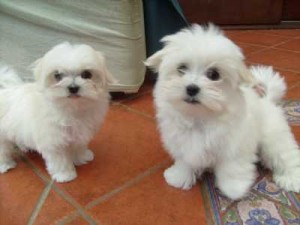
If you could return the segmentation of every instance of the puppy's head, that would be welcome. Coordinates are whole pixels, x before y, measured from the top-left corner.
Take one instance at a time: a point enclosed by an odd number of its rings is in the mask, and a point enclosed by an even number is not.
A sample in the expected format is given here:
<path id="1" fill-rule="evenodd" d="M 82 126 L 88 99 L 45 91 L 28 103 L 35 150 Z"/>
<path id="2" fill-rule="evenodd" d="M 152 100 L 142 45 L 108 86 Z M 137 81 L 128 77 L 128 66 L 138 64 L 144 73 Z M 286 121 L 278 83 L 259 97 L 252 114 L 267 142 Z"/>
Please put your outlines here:
<path id="1" fill-rule="evenodd" d="M 36 80 L 48 98 L 58 100 L 56 99 L 71 101 L 78 101 L 79 99 L 92 100 L 96 100 L 102 96 L 107 95 L 107 86 L 115 82 L 115 80 L 106 67 L 105 59 L 102 54 L 89 46 L 84 44 L 76 45 L 72 45 L 66 41 L 54 47 L 49 51 L 40 59 L 35 62 L 34 67 L 34 75 Z"/>
<path id="2" fill-rule="evenodd" d="M 163 49 L 157 52 L 146 60 L 145 64 L 151 68 L 159 74 L 154 96 L 162 102 L 166 102 L 172 104 L 175 108 L 186 111 L 194 111 L 196 114 L 202 111 L 213 112 L 221 112 L 226 109 L 229 103 L 239 91 L 239 85 L 243 82 L 251 82 L 251 77 L 244 63 L 244 57 L 239 47 L 223 35 L 222 31 L 210 23 L 207 27 L 196 25 L 172 35 L 167 36 L 162 39 L 164 45 Z"/>

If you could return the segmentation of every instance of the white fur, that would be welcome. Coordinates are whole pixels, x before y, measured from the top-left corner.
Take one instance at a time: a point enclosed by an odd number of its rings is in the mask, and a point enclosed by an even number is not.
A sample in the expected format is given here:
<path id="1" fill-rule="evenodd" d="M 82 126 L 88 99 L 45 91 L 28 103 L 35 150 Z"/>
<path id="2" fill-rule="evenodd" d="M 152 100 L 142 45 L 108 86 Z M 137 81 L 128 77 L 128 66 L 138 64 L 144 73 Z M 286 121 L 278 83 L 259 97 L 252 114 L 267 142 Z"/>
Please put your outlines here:
<path id="1" fill-rule="evenodd" d="M 270 97 L 270 101 L 276 102 L 278 103 L 286 93 L 286 85 L 283 77 L 280 77 L 279 73 L 273 70 L 274 69 L 270 66 L 251 66 L 250 68 L 251 72 L 255 78 L 258 83 L 267 85 L 264 88 L 265 92 L 268 93 L 268 97 Z"/>
<path id="2" fill-rule="evenodd" d="M 244 63 L 244 57 L 241 51 L 233 42 L 226 38 L 218 28 L 212 25 L 207 27 L 194 25 L 190 28 L 182 30 L 176 34 L 163 38 L 164 48 L 148 58 L 145 64 L 159 73 L 158 80 L 154 92 L 158 123 L 165 148 L 174 159 L 176 163 L 164 172 L 164 176 L 168 184 L 177 188 L 188 189 L 195 183 L 195 175 L 200 176 L 203 171 L 209 168 L 214 171 L 217 185 L 226 196 L 233 199 L 238 199 L 244 196 L 253 184 L 256 178 L 256 172 L 255 163 L 261 146 L 261 158 L 267 166 L 273 169 L 275 182 L 286 190 L 300 191 L 300 151 L 287 123 L 282 109 L 275 104 L 283 95 L 286 88 L 282 78 L 270 68 L 256 67 L 249 72 Z M 192 84 L 199 86 L 200 92 L 192 98 L 200 103 L 196 104 L 187 103 L 186 99 L 190 98 L 187 94 L 186 87 Z M 266 89 L 265 97 L 260 97 L 252 87 L 261 82 Z M 208 78 L 208 73 L 213 67 L 221 74 L 221 79 L 215 81 Z M 183 72 L 178 69 L 183 62 L 188 68 Z"/>
<path id="3" fill-rule="evenodd" d="M 16 166 L 12 156 L 12 150 L 16 144 L 22 150 L 33 149 L 40 153 L 46 162 L 47 170 L 54 180 L 61 182 L 67 182 L 77 177 L 74 165 L 81 165 L 93 160 L 93 154 L 87 147 L 89 142 L 100 127 L 109 105 L 109 95 L 107 89 L 107 84 L 114 81 L 106 67 L 104 58 L 101 53 L 97 52 L 87 45 L 72 45 L 68 43 L 63 43 L 54 47 L 35 63 L 34 70 L 36 81 L 31 83 L 23 83 L 19 77 L 10 69 L 2 67 L 0 77 L 0 172 L 3 173 Z M 71 95 L 68 89 L 69 85 L 77 85 L 80 89 L 76 95 Z M 84 69 L 92 73 L 92 79 L 83 79 L 80 75 Z M 54 74 L 58 72 L 62 74 L 61 80 L 56 80 Z"/>

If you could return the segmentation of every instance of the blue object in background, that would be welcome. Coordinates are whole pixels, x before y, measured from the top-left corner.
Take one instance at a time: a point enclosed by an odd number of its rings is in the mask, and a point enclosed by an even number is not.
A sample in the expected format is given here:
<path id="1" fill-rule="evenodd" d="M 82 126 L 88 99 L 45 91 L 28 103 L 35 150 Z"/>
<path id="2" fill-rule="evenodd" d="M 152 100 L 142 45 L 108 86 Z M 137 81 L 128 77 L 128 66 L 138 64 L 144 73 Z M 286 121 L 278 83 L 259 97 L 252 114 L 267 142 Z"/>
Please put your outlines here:
<path id="1" fill-rule="evenodd" d="M 189 25 L 187 21 L 177 0 L 143 0 L 144 10 L 144 17 L 145 25 L 146 43 L 147 57 L 148 57 L 157 51 L 162 48 L 162 43 L 161 45 L 160 40 L 163 36 L 177 32 L 180 29 Z"/>

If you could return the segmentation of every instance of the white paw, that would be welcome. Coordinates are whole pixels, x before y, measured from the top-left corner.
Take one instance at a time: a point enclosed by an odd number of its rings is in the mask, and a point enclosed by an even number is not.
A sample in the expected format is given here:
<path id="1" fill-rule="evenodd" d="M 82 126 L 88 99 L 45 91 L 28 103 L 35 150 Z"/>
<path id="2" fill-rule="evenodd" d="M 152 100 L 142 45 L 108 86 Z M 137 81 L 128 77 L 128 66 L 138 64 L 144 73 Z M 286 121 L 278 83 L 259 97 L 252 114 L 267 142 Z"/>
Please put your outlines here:
<path id="1" fill-rule="evenodd" d="M 218 183 L 218 186 L 222 193 L 229 198 L 233 200 L 237 200 L 242 198 L 247 194 L 251 187 L 254 182 L 254 180 L 252 179 L 247 179 L 249 180 L 243 179 L 244 180 L 232 179 L 227 179 L 225 182 L 225 178 L 221 183 Z"/>
<path id="2" fill-rule="evenodd" d="M 65 171 L 52 174 L 52 179 L 56 181 L 61 183 L 63 182 L 67 182 L 72 180 L 76 178 L 77 176 L 77 174 L 75 170 L 71 170 L 69 171 Z"/>
<path id="3" fill-rule="evenodd" d="M 88 162 L 93 160 L 94 159 L 94 155 L 92 151 L 88 149 L 83 152 L 79 153 L 75 156 L 74 161 L 73 161 L 76 166 L 82 165 L 88 163 Z"/>
<path id="4" fill-rule="evenodd" d="M 196 181 L 196 177 L 192 169 L 183 166 L 179 166 L 175 164 L 174 165 L 170 167 L 164 171 L 164 177 L 166 181 L 169 185 L 174 187 L 183 189 L 184 190 L 188 190 L 194 185 Z"/>
<path id="5" fill-rule="evenodd" d="M 15 161 L 11 160 L 10 161 L 2 162 L 0 162 L 0 173 L 4 173 L 8 171 L 10 169 L 15 168 L 17 164 L 16 163 Z"/>
<path id="6" fill-rule="evenodd" d="M 291 191 L 295 192 L 300 193 L 300 169 L 296 169 L 292 172 L 288 173 L 278 174 L 274 173 L 273 178 L 275 182 L 278 186 L 282 188 L 286 191 Z"/>

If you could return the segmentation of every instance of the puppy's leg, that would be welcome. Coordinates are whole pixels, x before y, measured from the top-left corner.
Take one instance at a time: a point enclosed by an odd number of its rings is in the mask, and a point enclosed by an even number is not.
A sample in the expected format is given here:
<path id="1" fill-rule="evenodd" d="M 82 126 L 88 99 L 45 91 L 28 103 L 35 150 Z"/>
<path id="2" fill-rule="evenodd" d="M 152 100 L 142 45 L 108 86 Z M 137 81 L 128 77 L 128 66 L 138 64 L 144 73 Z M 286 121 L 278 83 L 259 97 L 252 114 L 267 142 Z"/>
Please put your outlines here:
<path id="1" fill-rule="evenodd" d="M 249 190 L 251 186 L 254 182 L 256 177 L 255 166 L 254 164 L 246 160 L 240 161 L 236 159 L 234 160 L 225 160 L 217 165 L 215 169 L 216 181 L 217 185 L 222 192 L 229 198 L 234 200 L 242 198 Z"/>
<path id="2" fill-rule="evenodd" d="M 164 171 L 164 177 L 166 181 L 169 185 L 174 187 L 179 188 L 186 190 L 190 189 L 195 183 L 196 181 L 196 176 L 194 171 L 191 166 L 184 162 L 180 160 L 176 160 L 176 162 L 170 167 Z"/>
<path id="3" fill-rule="evenodd" d="M 6 141 L 1 140 L 0 143 L 0 173 L 4 173 L 10 169 L 16 167 L 16 163 L 13 159 L 12 155 L 13 153 L 14 147 L 13 143 Z"/>
<path id="4" fill-rule="evenodd" d="M 72 151 L 73 161 L 76 166 L 82 165 L 88 163 L 88 162 L 93 160 L 94 159 L 94 155 L 92 151 L 90 150 L 85 146 L 75 146 L 70 150 Z"/>
<path id="5" fill-rule="evenodd" d="M 71 156 L 69 151 L 63 150 L 61 151 L 57 151 L 49 152 L 49 151 L 45 154 L 43 154 L 43 158 L 45 159 L 48 172 L 55 181 L 60 182 L 67 182 L 72 180 L 76 178 L 77 176 L 75 168 L 72 160 L 72 156 Z"/>
<path id="6" fill-rule="evenodd" d="M 272 117 L 266 118 L 268 123 L 263 129 L 263 134 L 261 154 L 264 164 L 268 167 L 273 170 L 273 176 L 274 180 L 279 186 L 287 191 L 291 191 L 300 192 L 300 150 L 296 141 L 291 131 L 289 126 L 284 117 L 278 110 L 273 110 Z"/>

